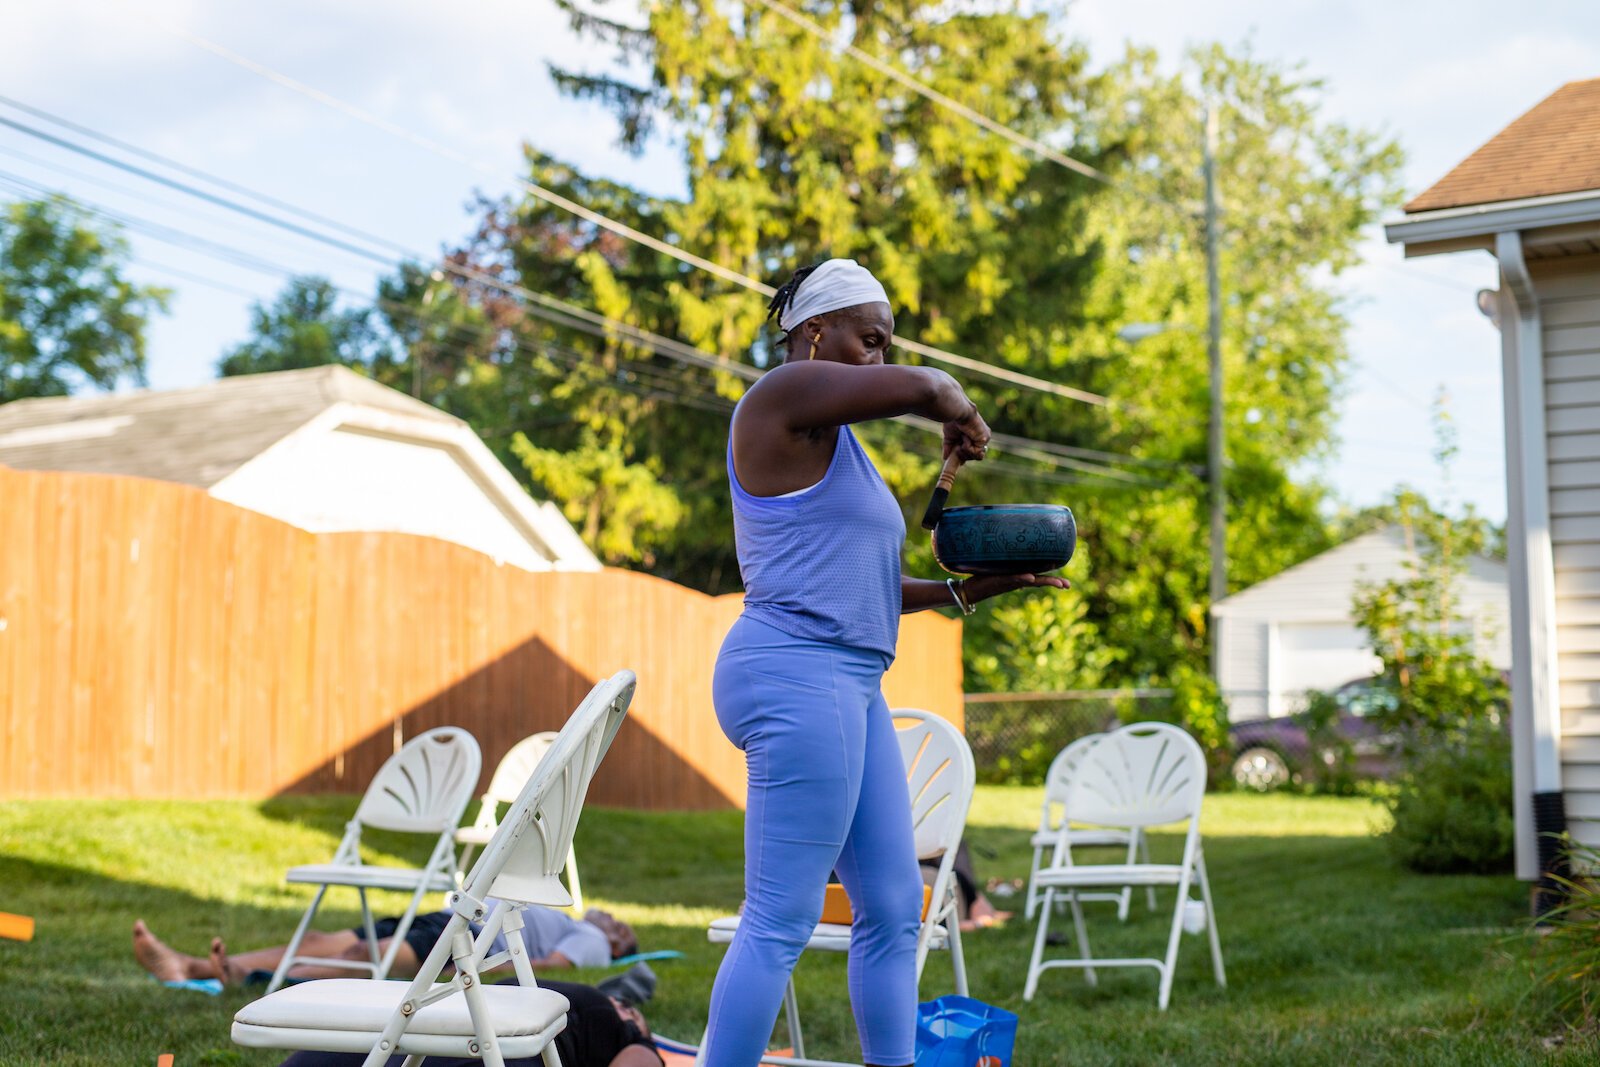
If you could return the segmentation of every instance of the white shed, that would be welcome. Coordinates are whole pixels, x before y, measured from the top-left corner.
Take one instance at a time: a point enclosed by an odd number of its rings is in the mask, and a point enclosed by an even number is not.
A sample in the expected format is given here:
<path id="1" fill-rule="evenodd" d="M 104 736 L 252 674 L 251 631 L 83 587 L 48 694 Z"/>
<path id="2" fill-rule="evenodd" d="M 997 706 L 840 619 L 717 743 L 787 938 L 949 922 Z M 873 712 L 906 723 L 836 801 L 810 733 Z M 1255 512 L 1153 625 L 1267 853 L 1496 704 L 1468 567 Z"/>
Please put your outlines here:
<path id="1" fill-rule="evenodd" d="M 1600 79 L 1568 83 L 1500 132 L 1433 186 L 1405 205 L 1405 216 L 1386 225 L 1388 240 L 1403 244 L 1406 257 L 1474 250 L 1497 258 L 1500 286 L 1478 297 L 1501 331 L 1508 500 L 1508 567 L 1511 580 L 1513 735 L 1519 877 L 1537 878 L 1555 861 L 1543 832 L 1567 826 L 1578 841 L 1600 846 Z"/>
<path id="2" fill-rule="evenodd" d="M 426 535 L 458 543 L 527 570 L 596 570 L 600 564 L 553 503 L 534 501 L 464 421 L 337 365 L 227 378 L 189 389 L 20 400 L 0 406 L 0 464 L 18 469 L 75 471 L 144 477 L 196 486 L 221 499 L 315 532 L 386 531 Z"/>
<path id="3" fill-rule="evenodd" d="M 1404 577 L 1416 555 L 1399 527 L 1390 527 L 1368 532 L 1218 602 L 1213 609 L 1219 628 L 1219 684 L 1233 720 L 1285 715 L 1300 709 L 1307 689 L 1328 690 L 1377 673 L 1380 665 L 1364 633 L 1355 626 L 1351 606 L 1359 585 Z M 1507 631 L 1508 595 L 1505 564 L 1477 556 L 1469 564 L 1458 591 L 1480 655 L 1503 670 L 1510 666 L 1510 645 Z"/>

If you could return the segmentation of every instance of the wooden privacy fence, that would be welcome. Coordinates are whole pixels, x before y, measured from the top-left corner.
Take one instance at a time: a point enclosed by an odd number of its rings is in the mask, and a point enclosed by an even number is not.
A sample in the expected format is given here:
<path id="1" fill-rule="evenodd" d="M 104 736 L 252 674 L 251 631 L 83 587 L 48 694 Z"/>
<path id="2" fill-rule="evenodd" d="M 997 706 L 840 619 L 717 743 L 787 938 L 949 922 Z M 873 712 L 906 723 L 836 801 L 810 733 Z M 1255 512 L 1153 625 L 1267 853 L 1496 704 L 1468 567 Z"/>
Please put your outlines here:
<path id="1" fill-rule="evenodd" d="M 740 608 L 739 596 L 712 597 L 635 572 L 531 573 L 441 540 L 394 533 L 313 534 L 212 498 L 197 489 L 134 478 L 0 470 L 0 796 L 255 797 L 285 792 L 360 792 L 400 741 L 439 724 L 471 730 L 484 749 L 484 780 L 511 745 L 529 733 L 558 728 L 596 680 L 626 666 L 639 674 L 638 698 L 590 794 L 595 803 L 646 808 L 711 808 L 743 803 L 743 756 L 723 738 L 710 705 L 710 675 L 717 648 Z M 927 613 L 905 618 L 899 656 L 884 685 L 891 704 L 924 707 L 961 723 L 960 623 Z"/>

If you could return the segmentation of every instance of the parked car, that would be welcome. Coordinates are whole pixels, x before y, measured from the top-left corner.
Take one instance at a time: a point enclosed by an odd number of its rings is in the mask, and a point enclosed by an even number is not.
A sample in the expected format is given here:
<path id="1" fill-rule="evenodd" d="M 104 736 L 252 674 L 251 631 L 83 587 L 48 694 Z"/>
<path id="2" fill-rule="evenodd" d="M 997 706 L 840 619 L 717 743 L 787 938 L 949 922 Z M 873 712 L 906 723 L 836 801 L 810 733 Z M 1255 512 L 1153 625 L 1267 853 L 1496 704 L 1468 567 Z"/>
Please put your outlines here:
<path id="1" fill-rule="evenodd" d="M 1245 720 L 1229 725 L 1232 777 L 1242 787 L 1262 792 L 1304 779 L 1313 768 L 1313 760 L 1330 766 L 1339 756 L 1329 745 L 1316 750 L 1311 740 L 1308 717 L 1304 712 L 1286 716 Z M 1330 694 L 1339 710 L 1333 729 L 1337 737 L 1349 742 L 1354 760 L 1353 773 L 1360 778 L 1390 778 L 1395 769 L 1393 738 L 1383 733 L 1375 718 L 1375 712 L 1394 710 L 1395 696 L 1375 678 L 1360 678 L 1341 685 Z"/>

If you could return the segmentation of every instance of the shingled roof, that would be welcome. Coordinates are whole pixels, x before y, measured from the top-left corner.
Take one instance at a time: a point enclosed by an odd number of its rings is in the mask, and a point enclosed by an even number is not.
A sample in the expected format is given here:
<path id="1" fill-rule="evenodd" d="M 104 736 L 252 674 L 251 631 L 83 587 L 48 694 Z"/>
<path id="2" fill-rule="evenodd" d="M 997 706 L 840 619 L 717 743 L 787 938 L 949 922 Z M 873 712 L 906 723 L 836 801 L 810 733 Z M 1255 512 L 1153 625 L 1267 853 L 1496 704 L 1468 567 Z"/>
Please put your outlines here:
<path id="1" fill-rule="evenodd" d="M 1403 207 L 1408 214 L 1600 189 L 1600 78 L 1568 83 L 1521 116 L 1434 184 Z"/>
<path id="2" fill-rule="evenodd" d="M 336 403 L 347 402 L 409 416 L 458 424 L 456 418 L 339 365 L 234 377 L 187 389 L 18 400 L 0 406 L 0 464 L 18 469 L 57 470 L 139 476 L 207 489 Z"/>

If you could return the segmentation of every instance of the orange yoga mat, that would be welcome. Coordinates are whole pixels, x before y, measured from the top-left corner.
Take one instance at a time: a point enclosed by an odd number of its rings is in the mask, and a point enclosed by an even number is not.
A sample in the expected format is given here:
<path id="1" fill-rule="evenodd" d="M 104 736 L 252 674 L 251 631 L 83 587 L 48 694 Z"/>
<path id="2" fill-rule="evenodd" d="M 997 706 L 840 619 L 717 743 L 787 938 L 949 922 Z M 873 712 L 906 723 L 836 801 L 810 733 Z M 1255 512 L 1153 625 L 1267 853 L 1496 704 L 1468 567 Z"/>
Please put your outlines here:
<path id="1" fill-rule="evenodd" d="M 826 887 L 824 905 L 821 922 L 850 926 L 853 921 L 853 914 L 849 898 L 842 885 L 830 882 Z M 931 899 L 931 887 L 924 885 L 922 915 L 925 920 Z"/>
<path id="2" fill-rule="evenodd" d="M 34 935 L 35 927 L 35 921 L 32 917 L 0 912 L 0 938 L 22 941 L 31 941 Z"/>
<path id="3" fill-rule="evenodd" d="M 660 1049 L 659 1053 L 668 1067 L 690 1067 L 696 1060 L 695 1054 L 666 1049 Z M 791 1048 L 769 1050 L 768 1055 L 783 1057 L 791 1057 L 795 1054 Z"/>

